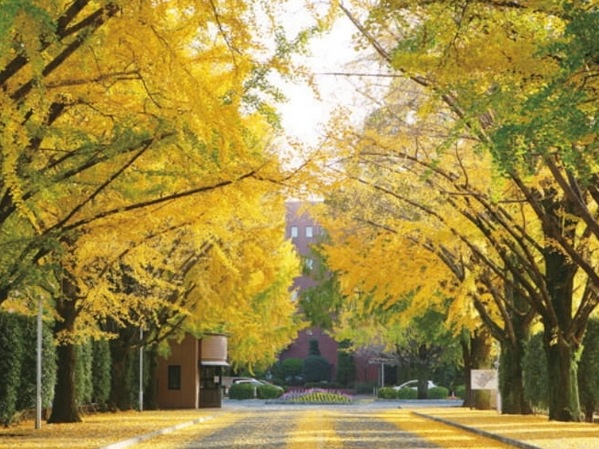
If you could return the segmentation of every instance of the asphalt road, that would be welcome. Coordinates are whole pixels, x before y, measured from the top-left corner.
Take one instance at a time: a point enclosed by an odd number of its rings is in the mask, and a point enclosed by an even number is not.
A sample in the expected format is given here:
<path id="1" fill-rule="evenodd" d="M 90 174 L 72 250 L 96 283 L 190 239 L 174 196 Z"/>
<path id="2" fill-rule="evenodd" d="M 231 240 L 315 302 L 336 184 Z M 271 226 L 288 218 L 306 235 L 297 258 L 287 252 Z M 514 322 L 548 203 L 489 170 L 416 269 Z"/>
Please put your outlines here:
<path id="1" fill-rule="evenodd" d="M 238 411 L 244 415 L 229 425 L 199 437 L 189 444 L 186 449 L 323 449 L 350 449 L 357 448 L 380 449 L 422 449 L 440 447 L 428 442 L 414 434 L 403 430 L 375 410 L 360 410 L 350 407 L 337 407 L 315 408 L 308 406 L 290 408 L 261 408 L 259 413 Z"/>

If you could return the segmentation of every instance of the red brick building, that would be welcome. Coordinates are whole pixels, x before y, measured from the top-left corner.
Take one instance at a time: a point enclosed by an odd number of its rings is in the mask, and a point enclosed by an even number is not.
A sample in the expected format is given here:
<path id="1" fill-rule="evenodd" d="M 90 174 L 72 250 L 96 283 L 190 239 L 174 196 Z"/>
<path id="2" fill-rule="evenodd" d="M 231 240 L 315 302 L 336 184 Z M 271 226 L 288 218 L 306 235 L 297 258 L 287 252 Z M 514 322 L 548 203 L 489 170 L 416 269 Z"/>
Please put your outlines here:
<path id="1" fill-rule="evenodd" d="M 304 264 L 303 276 L 296 278 L 293 287 L 299 296 L 303 290 L 315 286 L 317 282 L 311 275 L 317 267 L 318 261 L 311 249 L 311 245 L 316 244 L 323 235 L 323 228 L 309 215 L 309 206 L 316 203 L 303 203 L 299 201 L 288 201 L 287 205 L 286 220 L 286 235 L 293 243 Z M 305 359 L 309 352 L 310 340 L 317 339 L 321 354 L 329 363 L 331 367 L 331 381 L 334 381 L 337 370 L 338 358 L 338 344 L 331 336 L 318 327 L 312 327 L 300 332 L 296 340 L 284 351 L 280 354 L 279 359 L 296 358 Z M 377 381 L 378 367 L 368 363 L 368 356 L 362 353 L 354 355 L 356 366 L 356 381 L 360 382 Z"/>

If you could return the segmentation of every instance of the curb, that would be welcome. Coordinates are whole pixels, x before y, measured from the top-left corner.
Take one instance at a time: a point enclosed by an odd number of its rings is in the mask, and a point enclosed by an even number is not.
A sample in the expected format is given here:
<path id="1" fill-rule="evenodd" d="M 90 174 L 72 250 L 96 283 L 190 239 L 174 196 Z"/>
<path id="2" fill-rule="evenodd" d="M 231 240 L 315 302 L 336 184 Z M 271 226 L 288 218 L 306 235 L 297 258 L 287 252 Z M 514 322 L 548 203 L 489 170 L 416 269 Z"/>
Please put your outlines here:
<path id="1" fill-rule="evenodd" d="M 543 448 L 526 443 L 486 431 L 461 424 L 452 421 L 418 412 L 412 412 L 418 416 L 452 426 L 468 432 L 496 440 L 503 443 L 508 444 L 521 449 L 541 449 Z"/>
<path id="2" fill-rule="evenodd" d="M 213 419 L 214 419 L 214 416 L 204 416 L 206 417 L 201 417 L 194 420 L 175 425 L 167 428 L 162 429 L 149 433 L 104 446 L 98 449 L 123 449 L 157 436 L 166 434 L 197 424 Z"/>

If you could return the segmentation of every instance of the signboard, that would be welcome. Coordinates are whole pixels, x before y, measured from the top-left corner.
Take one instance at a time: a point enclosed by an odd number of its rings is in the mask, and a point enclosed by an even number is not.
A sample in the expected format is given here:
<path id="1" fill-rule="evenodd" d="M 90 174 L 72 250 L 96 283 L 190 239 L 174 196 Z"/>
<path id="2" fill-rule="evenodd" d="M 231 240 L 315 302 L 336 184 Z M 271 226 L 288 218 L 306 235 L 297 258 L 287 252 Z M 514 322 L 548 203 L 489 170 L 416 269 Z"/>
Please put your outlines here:
<path id="1" fill-rule="evenodd" d="M 377 357 L 379 358 L 371 358 L 368 360 L 368 364 L 382 364 L 396 366 L 400 364 L 398 360 L 395 358 Z"/>
<path id="2" fill-rule="evenodd" d="M 471 390 L 498 390 L 498 371 L 491 369 L 480 369 L 478 370 L 471 370 Z"/>

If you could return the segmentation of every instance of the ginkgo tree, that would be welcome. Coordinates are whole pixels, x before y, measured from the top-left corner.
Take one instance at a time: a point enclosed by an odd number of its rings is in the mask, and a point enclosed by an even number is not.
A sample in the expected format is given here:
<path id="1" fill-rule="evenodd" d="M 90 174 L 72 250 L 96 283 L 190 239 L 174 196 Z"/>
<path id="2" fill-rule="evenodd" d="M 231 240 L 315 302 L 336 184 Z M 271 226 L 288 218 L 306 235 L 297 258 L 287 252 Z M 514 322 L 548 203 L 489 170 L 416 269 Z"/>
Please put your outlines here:
<path id="1" fill-rule="evenodd" d="M 198 240 L 181 243 L 197 250 L 208 243 L 214 254 L 226 254 L 227 241 L 245 243 L 230 236 L 243 231 L 230 212 L 244 210 L 255 226 L 270 226 L 273 217 L 239 208 L 239 204 L 255 205 L 258 200 L 262 212 L 281 201 L 273 192 L 282 176 L 277 154 L 269 149 L 274 123 L 268 100 L 278 93 L 267 84 L 266 75 L 272 70 L 287 73 L 289 45 L 268 51 L 257 37 L 256 14 L 268 14 L 268 8 L 241 1 L 124 2 L 114 1 L 7 1 L 0 4 L 0 27 L 5 37 L 0 48 L 1 161 L 0 220 L 2 255 L 0 259 L 0 303 L 21 297 L 14 293 L 29 285 L 40 285 L 50 292 L 47 307 L 55 309 L 55 332 L 59 345 L 60 370 L 57 399 L 51 419 L 56 422 L 78 420 L 73 394 L 74 344 L 83 335 L 97 332 L 96 324 L 109 317 L 115 322 L 140 324 L 140 317 L 157 305 L 179 307 L 176 301 L 149 296 L 135 302 L 135 295 L 119 295 L 106 279 L 123 257 L 136 258 L 124 264 L 138 276 L 160 268 L 165 252 L 172 250 L 173 244 L 156 244 L 155 236 Z M 268 296 L 279 298 L 277 327 L 294 326 L 279 286 L 293 270 L 288 262 L 282 272 L 271 270 L 258 289 L 245 291 L 244 305 L 258 312 L 247 302 L 273 287 Z M 292 260 L 288 248 L 282 247 L 279 260 Z M 275 337 L 270 352 L 287 337 Z"/>
<path id="2" fill-rule="evenodd" d="M 492 196 L 486 198 L 467 190 L 468 184 L 452 186 L 461 188 L 444 198 L 482 233 L 501 261 L 499 265 L 473 246 L 476 264 L 484 264 L 498 275 L 507 269 L 513 278 L 509 287 L 517 287 L 534 312 L 539 314 L 545 330 L 545 346 L 550 368 L 549 419 L 579 420 L 579 409 L 576 382 L 576 360 L 587 319 L 596 306 L 596 273 L 593 255 L 596 242 L 594 210 L 596 206 L 593 184 L 594 166 L 591 162 L 596 146 L 596 51 L 597 7 L 587 2 L 541 2 L 532 0 L 520 2 L 367 2 L 346 2 L 341 7 L 360 32 L 366 45 L 371 45 L 394 73 L 426 92 L 428 101 L 414 108 L 413 113 L 425 118 L 443 108 L 452 126 L 445 142 L 467 139 L 483 154 L 492 154 L 496 169 L 510 181 L 508 199 L 524 205 L 528 219 L 514 227 L 513 214 L 495 206 Z M 428 168 L 441 173 L 443 167 L 437 164 Z M 471 203 L 485 212 L 469 210 Z M 360 22 L 358 11 L 369 18 Z M 445 151 L 451 145 L 441 145 L 438 149 Z"/>
<path id="3" fill-rule="evenodd" d="M 492 198 L 498 189 L 503 191 L 505 183 L 492 181 L 491 169 L 475 151 L 468 150 L 468 145 L 455 145 L 441 154 L 433 150 L 443 143 L 443 130 L 424 125 L 402 123 L 402 115 L 393 116 L 383 111 L 377 111 L 368 127 L 349 142 L 352 152 L 346 164 L 336 164 L 337 169 L 344 167 L 340 188 L 332 192 L 327 206 L 329 218 L 324 218 L 327 228 L 331 230 L 332 244 L 325 247 L 330 266 L 340 273 L 345 292 L 351 296 L 354 291 L 369 291 L 378 306 L 392 311 L 395 303 L 409 296 L 411 305 L 400 309 L 405 321 L 430 308 L 447 309 L 448 324 L 454 331 L 456 340 L 470 334 L 473 341 L 464 345 L 465 369 L 484 367 L 488 360 L 474 360 L 469 353 L 470 347 L 483 347 L 473 339 L 488 340 L 488 334 L 502 342 L 503 370 L 510 373 L 509 388 L 505 388 L 506 397 L 504 410 L 513 413 L 531 411 L 524 401 L 520 360 L 523 354 L 523 339 L 535 315 L 525 301 L 517 304 L 519 296 L 507 293 L 513 282 L 504 271 L 500 253 L 503 249 L 501 241 L 489 241 L 469 219 L 473 215 L 492 222 L 493 213 L 507 215 L 511 201 L 489 202 L 494 208 L 478 208 L 470 198 Z M 522 210 L 518 207 L 509 225 L 518 228 Z M 491 264 L 493 269 L 475 261 L 482 256 Z M 339 148 L 345 144 L 338 140 L 335 147 Z M 348 310 L 357 310 L 357 305 L 351 305 Z M 488 328 L 484 333 L 480 328 L 484 325 Z"/>

